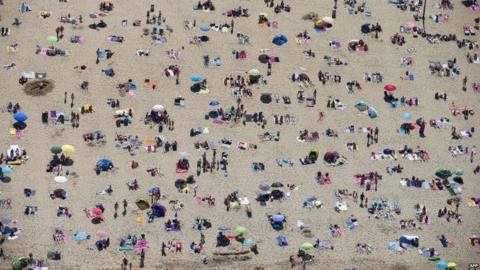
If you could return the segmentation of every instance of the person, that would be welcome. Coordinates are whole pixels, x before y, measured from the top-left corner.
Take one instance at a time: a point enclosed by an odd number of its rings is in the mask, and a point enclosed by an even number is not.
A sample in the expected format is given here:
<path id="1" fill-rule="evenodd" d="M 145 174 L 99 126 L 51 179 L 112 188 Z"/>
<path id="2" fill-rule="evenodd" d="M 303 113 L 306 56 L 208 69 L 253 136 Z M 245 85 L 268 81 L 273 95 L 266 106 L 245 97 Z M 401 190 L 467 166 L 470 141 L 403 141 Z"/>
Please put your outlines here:
<path id="1" fill-rule="evenodd" d="M 122 261 L 122 265 L 121 270 L 127 270 L 128 260 L 125 256 Z"/>
<path id="2" fill-rule="evenodd" d="M 34 258 L 32 253 L 29 253 L 27 261 L 28 270 L 34 270 L 36 266 L 36 260 Z"/>

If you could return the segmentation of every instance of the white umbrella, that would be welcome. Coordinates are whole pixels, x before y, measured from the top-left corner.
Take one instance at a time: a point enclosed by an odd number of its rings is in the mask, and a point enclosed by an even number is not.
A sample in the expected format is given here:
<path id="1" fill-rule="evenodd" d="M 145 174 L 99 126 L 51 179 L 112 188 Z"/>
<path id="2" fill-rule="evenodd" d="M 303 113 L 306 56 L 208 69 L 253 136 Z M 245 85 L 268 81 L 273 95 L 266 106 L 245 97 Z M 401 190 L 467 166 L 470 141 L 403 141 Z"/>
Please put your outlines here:
<path id="1" fill-rule="evenodd" d="M 153 106 L 152 109 L 154 112 L 161 112 L 165 110 L 163 105 L 157 104 Z"/>
<path id="2" fill-rule="evenodd" d="M 60 183 L 64 183 L 68 181 L 66 177 L 62 176 L 56 176 L 54 179 L 55 182 Z"/>
<path id="3" fill-rule="evenodd" d="M 179 153 L 180 156 L 186 158 L 184 157 L 188 157 L 191 155 L 187 152 L 183 151 Z"/>

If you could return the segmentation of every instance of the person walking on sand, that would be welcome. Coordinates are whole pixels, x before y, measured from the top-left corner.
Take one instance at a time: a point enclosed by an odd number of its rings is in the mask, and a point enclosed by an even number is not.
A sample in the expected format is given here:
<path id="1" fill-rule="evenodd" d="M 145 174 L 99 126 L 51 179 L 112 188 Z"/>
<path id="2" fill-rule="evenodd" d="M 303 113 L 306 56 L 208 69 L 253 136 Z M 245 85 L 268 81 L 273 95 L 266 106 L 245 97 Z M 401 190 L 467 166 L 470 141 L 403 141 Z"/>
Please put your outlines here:
<path id="1" fill-rule="evenodd" d="M 375 127 L 374 133 L 374 137 L 373 138 L 375 143 L 378 143 L 379 130 L 378 127 Z"/>
<path id="2" fill-rule="evenodd" d="M 128 263 L 128 259 L 124 257 L 122 261 L 122 265 L 121 270 L 127 270 Z"/>
<path id="3" fill-rule="evenodd" d="M 65 91 L 64 96 L 64 104 L 68 103 L 67 102 L 67 91 Z"/>
<path id="4" fill-rule="evenodd" d="M 127 208 L 128 204 L 126 199 L 124 199 L 123 202 L 123 210 L 122 215 L 125 216 L 126 216 L 127 212 Z"/>
<path id="5" fill-rule="evenodd" d="M 426 137 L 424 133 L 425 129 L 426 126 L 425 121 L 421 121 L 419 130 L 419 134 L 421 138 L 422 138 Z"/>
<path id="6" fill-rule="evenodd" d="M 230 27 L 231 25 L 230 30 L 230 32 L 233 36 L 234 28 L 234 21 L 232 18 L 231 22 Z"/>
<path id="7" fill-rule="evenodd" d="M 161 256 L 167 256 L 165 251 L 166 247 L 165 243 L 163 242 L 162 241 L 161 252 Z"/>
<path id="8" fill-rule="evenodd" d="M 74 104 L 74 93 L 71 93 L 71 102 L 70 107 L 73 108 Z"/>

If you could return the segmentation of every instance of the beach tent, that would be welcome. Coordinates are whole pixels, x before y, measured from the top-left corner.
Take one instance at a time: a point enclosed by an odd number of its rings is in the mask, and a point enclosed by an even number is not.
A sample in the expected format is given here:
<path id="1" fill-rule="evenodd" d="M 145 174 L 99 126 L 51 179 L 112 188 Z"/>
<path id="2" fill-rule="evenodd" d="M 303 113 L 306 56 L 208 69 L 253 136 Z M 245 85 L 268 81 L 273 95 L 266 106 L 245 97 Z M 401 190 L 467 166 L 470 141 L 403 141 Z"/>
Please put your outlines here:
<path id="1" fill-rule="evenodd" d="M 27 114 L 23 112 L 18 112 L 14 114 L 14 119 L 19 122 L 25 122 L 28 118 Z"/>
<path id="2" fill-rule="evenodd" d="M 276 35 L 272 40 L 272 43 L 276 45 L 281 46 L 288 42 L 288 40 L 284 34 L 280 34 Z"/>
<path id="3" fill-rule="evenodd" d="M 363 101 L 360 101 L 355 104 L 355 108 L 359 109 L 358 110 L 363 112 L 364 111 L 368 109 L 368 105 Z"/>
<path id="4" fill-rule="evenodd" d="M 199 26 L 200 30 L 201 30 L 205 32 L 206 32 L 210 30 L 210 26 L 207 24 L 202 24 L 201 26 L 200 24 L 200 28 Z"/>
<path id="5" fill-rule="evenodd" d="M 140 210 L 145 210 L 149 208 L 150 206 L 150 205 L 147 200 L 143 199 L 139 199 L 135 202 L 137 206 Z"/>
<path id="6" fill-rule="evenodd" d="M 368 109 L 368 113 L 369 117 L 373 119 L 374 118 L 376 118 L 378 114 L 377 110 L 373 107 L 369 107 Z"/>

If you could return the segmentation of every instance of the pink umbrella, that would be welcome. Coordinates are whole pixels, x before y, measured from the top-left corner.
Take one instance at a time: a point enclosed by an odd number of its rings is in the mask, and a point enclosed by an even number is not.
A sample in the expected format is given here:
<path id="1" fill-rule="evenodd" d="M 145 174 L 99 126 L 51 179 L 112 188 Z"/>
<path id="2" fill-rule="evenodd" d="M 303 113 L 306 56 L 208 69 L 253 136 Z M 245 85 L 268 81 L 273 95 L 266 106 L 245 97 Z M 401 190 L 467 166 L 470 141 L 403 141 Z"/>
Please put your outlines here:
<path id="1" fill-rule="evenodd" d="M 388 91 L 394 91 L 398 88 L 394 85 L 392 84 L 389 84 L 385 85 L 384 89 Z"/>
<path id="2" fill-rule="evenodd" d="M 96 232 L 96 236 L 101 239 L 106 238 L 108 237 L 108 233 L 104 231 L 100 230 Z"/>
<path id="3" fill-rule="evenodd" d="M 92 212 L 93 215 L 98 216 L 102 215 L 103 213 L 103 212 L 100 208 L 94 207 L 96 208 L 93 208 L 91 212 Z"/>

